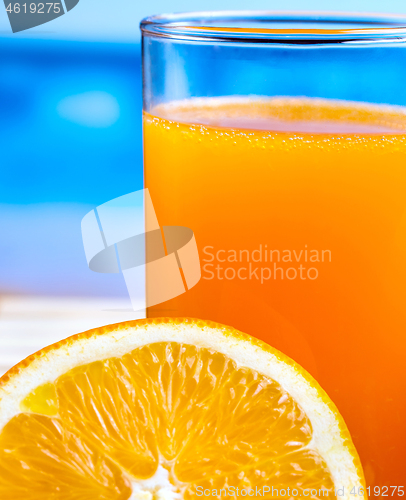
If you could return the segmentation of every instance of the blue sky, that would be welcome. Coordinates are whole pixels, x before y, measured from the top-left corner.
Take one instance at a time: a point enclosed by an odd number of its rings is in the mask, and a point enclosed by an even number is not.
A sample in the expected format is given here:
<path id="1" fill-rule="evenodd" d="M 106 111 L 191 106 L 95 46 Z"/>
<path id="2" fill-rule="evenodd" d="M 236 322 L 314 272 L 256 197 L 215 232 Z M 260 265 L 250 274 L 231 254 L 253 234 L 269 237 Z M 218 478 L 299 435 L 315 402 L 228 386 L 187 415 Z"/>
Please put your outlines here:
<path id="1" fill-rule="evenodd" d="M 112 41 L 139 41 L 138 25 L 140 20 L 148 15 L 167 12 L 175 12 L 203 10 L 258 9 L 281 10 L 310 10 L 368 12 L 406 13 L 406 2 L 402 0 L 389 0 L 385 2 L 381 0 L 251 0 L 153 0 L 146 2 L 139 0 L 80 0 L 79 4 L 72 11 L 49 24 L 41 26 L 13 36 L 18 37 L 29 37 L 55 39 Z M 5 10 L 0 4 L 0 35 L 12 35 Z"/>

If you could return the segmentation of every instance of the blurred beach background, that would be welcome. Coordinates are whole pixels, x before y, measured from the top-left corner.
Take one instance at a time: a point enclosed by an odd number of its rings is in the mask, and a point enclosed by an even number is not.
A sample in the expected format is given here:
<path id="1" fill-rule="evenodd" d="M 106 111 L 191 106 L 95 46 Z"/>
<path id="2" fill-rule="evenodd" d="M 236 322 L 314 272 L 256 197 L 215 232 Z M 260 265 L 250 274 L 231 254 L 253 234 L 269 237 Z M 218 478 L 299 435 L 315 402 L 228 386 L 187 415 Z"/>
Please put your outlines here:
<path id="1" fill-rule="evenodd" d="M 105 324 L 141 317 L 142 313 L 132 311 L 122 274 L 97 274 L 88 269 L 83 248 L 80 223 L 84 215 L 98 205 L 114 198 L 142 188 L 142 101 L 141 56 L 139 22 L 145 16 L 159 13 L 203 10 L 250 9 L 406 13 L 406 3 L 402 0 L 379 1 L 375 0 L 282 0 L 182 0 L 141 2 L 137 0 L 81 0 L 74 9 L 50 23 L 16 34 L 12 33 L 5 9 L 0 4 L 0 136 L 1 140 L 0 175 L 0 375 L 21 359 L 42 347 L 74 333 Z"/>

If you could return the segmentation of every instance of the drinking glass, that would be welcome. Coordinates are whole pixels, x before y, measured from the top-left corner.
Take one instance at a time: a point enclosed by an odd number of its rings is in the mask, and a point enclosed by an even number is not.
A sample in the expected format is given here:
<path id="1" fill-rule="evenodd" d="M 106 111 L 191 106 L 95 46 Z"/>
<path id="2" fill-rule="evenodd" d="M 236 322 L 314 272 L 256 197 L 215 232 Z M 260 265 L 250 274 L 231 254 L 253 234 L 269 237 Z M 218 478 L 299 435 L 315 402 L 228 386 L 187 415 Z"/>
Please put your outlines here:
<path id="1" fill-rule="evenodd" d="M 220 12 L 157 16 L 143 20 L 144 148 L 145 187 L 149 190 L 160 226 L 185 226 L 194 232 L 200 257 L 201 281 L 173 299 L 148 307 L 148 317 L 168 316 L 195 317 L 230 325 L 263 340 L 288 355 L 310 372 L 334 401 L 345 420 L 360 456 L 370 496 L 392 496 L 388 486 L 403 486 L 405 477 L 404 452 L 406 441 L 406 377 L 404 367 L 406 356 L 406 106 L 406 20 L 402 17 L 262 12 Z"/>

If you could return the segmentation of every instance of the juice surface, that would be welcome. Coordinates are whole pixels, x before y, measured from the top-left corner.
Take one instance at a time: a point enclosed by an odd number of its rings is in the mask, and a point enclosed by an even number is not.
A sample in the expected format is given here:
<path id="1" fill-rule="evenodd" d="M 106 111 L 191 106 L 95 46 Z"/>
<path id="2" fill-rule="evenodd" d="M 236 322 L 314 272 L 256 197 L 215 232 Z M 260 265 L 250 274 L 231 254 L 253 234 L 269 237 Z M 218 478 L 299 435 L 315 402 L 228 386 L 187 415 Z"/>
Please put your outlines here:
<path id="1" fill-rule="evenodd" d="M 311 373 L 331 397 L 346 421 L 363 464 L 367 485 L 374 486 L 399 486 L 405 483 L 404 451 L 406 443 L 406 377 L 404 367 L 406 356 L 406 113 L 403 109 L 332 101 L 284 99 L 227 99 L 190 100 L 159 107 L 144 116 L 145 177 L 160 224 L 187 226 L 194 231 L 201 259 L 202 277 L 197 285 L 179 297 L 148 309 L 148 316 L 191 316 L 231 325 L 267 342 L 295 360 Z"/>

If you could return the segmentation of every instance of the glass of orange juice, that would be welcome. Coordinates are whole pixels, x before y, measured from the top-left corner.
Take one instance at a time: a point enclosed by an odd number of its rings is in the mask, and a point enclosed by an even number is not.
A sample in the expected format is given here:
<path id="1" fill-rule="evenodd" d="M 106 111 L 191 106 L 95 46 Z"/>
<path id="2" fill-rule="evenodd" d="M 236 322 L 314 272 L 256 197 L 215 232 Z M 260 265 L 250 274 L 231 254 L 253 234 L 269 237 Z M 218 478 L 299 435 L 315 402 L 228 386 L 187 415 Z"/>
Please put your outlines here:
<path id="1" fill-rule="evenodd" d="M 263 340 L 288 355 L 309 371 L 329 394 L 346 421 L 361 459 L 370 497 L 401 496 L 405 485 L 406 405 L 406 131 L 406 20 L 396 17 L 267 13 L 239 13 L 174 14 L 149 18 L 142 22 L 143 40 L 145 185 L 149 190 L 160 225 L 185 226 L 193 230 L 200 255 L 201 279 L 196 285 L 174 299 L 147 308 L 148 317 L 189 316 L 228 324 Z"/>

